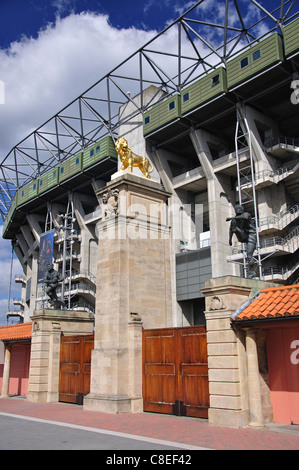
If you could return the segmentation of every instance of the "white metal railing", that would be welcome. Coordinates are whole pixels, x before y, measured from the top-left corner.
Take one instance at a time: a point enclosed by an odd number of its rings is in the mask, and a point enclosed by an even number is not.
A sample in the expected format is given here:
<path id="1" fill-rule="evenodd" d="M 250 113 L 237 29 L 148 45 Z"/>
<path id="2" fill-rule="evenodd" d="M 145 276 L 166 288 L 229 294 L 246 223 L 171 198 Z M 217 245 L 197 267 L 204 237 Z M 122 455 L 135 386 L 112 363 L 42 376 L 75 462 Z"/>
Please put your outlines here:
<path id="1" fill-rule="evenodd" d="M 76 302 L 71 303 L 71 309 L 80 309 L 88 311 L 94 314 L 95 312 L 95 308 L 91 305 L 88 303 L 80 301 Z"/>
<path id="2" fill-rule="evenodd" d="M 272 139 L 266 142 L 266 145 L 268 149 L 272 148 L 277 145 L 282 145 L 280 144 L 286 145 L 295 149 L 299 148 L 299 140 L 298 138 L 283 136 L 279 136 L 277 137 Z"/>
<path id="3" fill-rule="evenodd" d="M 90 292 L 95 293 L 96 291 L 96 287 L 93 285 L 91 285 L 81 282 L 77 283 L 72 283 L 70 288 L 67 286 L 65 286 L 65 292 L 69 292 L 69 290 L 73 291 L 75 290 L 79 290 L 82 292 Z M 59 295 L 61 292 L 61 287 L 58 287 L 56 291 Z"/>
<path id="4" fill-rule="evenodd" d="M 72 250 L 72 252 L 68 250 L 67 250 L 65 254 L 65 258 L 68 259 L 72 257 L 73 258 L 78 258 L 80 255 L 80 251 L 76 250 Z M 63 253 L 59 253 L 54 257 L 54 261 L 57 263 L 63 261 Z"/>
<path id="5" fill-rule="evenodd" d="M 265 169 L 255 173 L 255 183 L 259 183 L 271 180 L 275 183 L 277 183 L 288 176 L 294 169 L 299 163 L 299 159 L 296 159 L 287 163 L 281 167 L 275 170 L 269 169 Z M 252 184 L 251 174 L 247 175 L 248 176 L 243 176 L 240 180 L 241 187 Z"/>
<path id="6" fill-rule="evenodd" d="M 185 241 L 181 240 L 180 243 L 180 252 L 187 251 L 195 251 L 199 249 L 211 246 L 211 238 L 205 238 L 207 239 L 202 239 L 197 242 L 197 244 L 195 243 L 190 243 L 189 245 L 188 241 Z"/>
<path id="7" fill-rule="evenodd" d="M 20 305 L 24 307 L 25 307 L 25 305 L 26 301 L 24 299 L 20 298 L 13 298 L 13 304 L 16 305 Z"/>
<path id="8" fill-rule="evenodd" d="M 296 262 L 284 267 L 278 266 L 273 265 L 275 266 L 264 267 L 263 270 L 263 276 L 266 277 L 270 277 L 274 280 L 277 279 L 277 276 L 280 276 L 282 280 L 286 280 L 287 279 L 298 269 L 299 265 L 299 261 Z"/>
<path id="9" fill-rule="evenodd" d="M 267 248 L 271 248 L 275 246 L 280 246 L 284 249 L 288 249 L 291 253 L 297 250 L 299 246 L 299 226 L 294 229 L 285 237 L 280 237 L 276 236 L 264 238 L 260 239 L 260 249 Z M 242 249 L 238 247 L 238 248 L 234 247 L 231 252 L 233 254 L 238 254 L 242 252 Z"/>
<path id="10" fill-rule="evenodd" d="M 299 204 L 297 203 L 291 208 L 287 210 L 281 212 L 275 215 L 271 216 L 264 217 L 259 219 L 259 228 L 267 226 L 275 225 L 277 229 L 282 229 L 286 227 L 289 223 L 295 220 L 299 215 Z"/>
<path id="11" fill-rule="evenodd" d="M 76 277 L 76 276 L 80 277 L 84 277 L 90 280 L 95 284 L 96 284 L 96 276 L 90 272 L 86 270 L 75 270 L 73 271 L 72 272 L 72 279 Z"/>

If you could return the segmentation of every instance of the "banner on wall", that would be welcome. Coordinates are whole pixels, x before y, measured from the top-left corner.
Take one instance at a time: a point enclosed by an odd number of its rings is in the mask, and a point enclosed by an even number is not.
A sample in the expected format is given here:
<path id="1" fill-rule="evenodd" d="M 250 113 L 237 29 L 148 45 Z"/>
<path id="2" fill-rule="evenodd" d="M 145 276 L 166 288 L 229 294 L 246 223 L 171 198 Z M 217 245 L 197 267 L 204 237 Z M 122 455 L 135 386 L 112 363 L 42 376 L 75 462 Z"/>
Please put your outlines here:
<path id="1" fill-rule="evenodd" d="M 38 267 L 38 277 L 37 282 L 38 284 L 43 282 L 44 276 L 48 269 L 48 264 L 53 264 L 53 257 L 54 235 L 54 230 L 52 230 L 41 234 L 40 239 L 40 249 Z"/>

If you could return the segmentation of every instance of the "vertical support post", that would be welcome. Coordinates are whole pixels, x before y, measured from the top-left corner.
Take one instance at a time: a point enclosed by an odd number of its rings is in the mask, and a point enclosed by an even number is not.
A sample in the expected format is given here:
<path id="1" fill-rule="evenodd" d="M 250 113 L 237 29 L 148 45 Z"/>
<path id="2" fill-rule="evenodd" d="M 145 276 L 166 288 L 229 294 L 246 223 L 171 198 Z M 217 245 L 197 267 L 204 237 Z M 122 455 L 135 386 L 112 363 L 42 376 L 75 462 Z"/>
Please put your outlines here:
<path id="1" fill-rule="evenodd" d="M 65 215 L 61 215 L 61 217 L 64 221 L 63 229 L 64 233 L 63 248 L 63 252 L 62 275 L 63 279 L 61 291 L 61 301 L 64 301 L 65 286 L 66 268 L 66 263 L 67 255 L 69 258 L 69 281 L 68 304 L 68 309 L 70 309 L 71 291 L 72 266 L 72 256 L 73 234 L 74 230 L 73 228 L 73 224 L 75 220 L 74 215 L 74 210 L 73 206 L 72 193 L 70 193 L 67 207 Z"/>
<path id="2" fill-rule="evenodd" d="M 247 360 L 248 382 L 248 391 L 250 414 L 250 421 L 249 425 L 252 426 L 259 427 L 264 425 L 264 421 L 262 407 L 260 385 L 259 370 L 258 361 L 256 340 L 255 336 L 255 332 L 253 328 L 246 329 L 246 348 Z"/>
<path id="3" fill-rule="evenodd" d="M 3 376 L 2 393 L 2 397 L 7 397 L 9 392 L 9 381 L 10 375 L 11 355 L 11 351 L 12 347 L 11 345 L 6 343 L 5 346 L 5 358 Z"/>
<path id="4" fill-rule="evenodd" d="M 239 137 L 238 137 L 240 126 L 241 126 L 243 134 L 241 137 L 246 139 L 249 150 L 250 160 L 250 170 L 251 174 L 250 178 L 252 185 L 252 198 L 254 209 L 254 213 L 256 234 L 256 238 L 257 242 L 256 247 L 258 262 L 259 273 L 259 277 L 262 281 L 262 267 L 260 250 L 259 233 L 259 228 L 258 213 L 256 197 L 255 186 L 255 176 L 253 156 L 251 138 L 251 132 L 246 118 L 244 108 L 243 110 L 240 105 L 237 108 L 237 119 L 235 135 L 235 145 L 236 157 L 237 171 L 238 189 L 239 205 L 243 203 L 242 199 L 241 180 L 240 174 L 241 174 L 240 164 L 239 143 Z M 244 266 L 245 276 L 246 278 L 247 268 L 245 249 L 244 244 L 242 244 L 243 262 Z"/>
<path id="5" fill-rule="evenodd" d="M 142 335 L 143 323 L 138 314 L 134 314 L 132 319 L 128 322 L 128 345 L 129 381 L 128 388 L 131 399 L 131 412 L 137 413 L 143 411 L 142 382 Z"/>
<path id="6" fill-rule="evenodd" d="M 48 378 L 47 402 L 58 402 L 59 398 L 59 380 L 60 358 L 61 329 L 60 324 L 56 322 L 52 322 L 52 326 L 50 330 L 49 337 L 49 355 Z"/>

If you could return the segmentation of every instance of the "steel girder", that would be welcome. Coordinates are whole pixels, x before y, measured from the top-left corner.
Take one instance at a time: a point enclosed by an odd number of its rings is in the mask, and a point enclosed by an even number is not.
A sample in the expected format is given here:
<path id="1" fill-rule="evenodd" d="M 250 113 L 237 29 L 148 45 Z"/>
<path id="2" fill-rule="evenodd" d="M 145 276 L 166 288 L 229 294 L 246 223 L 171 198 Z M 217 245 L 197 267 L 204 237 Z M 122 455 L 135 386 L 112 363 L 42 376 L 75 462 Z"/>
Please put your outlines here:
<path id="1" fill-rule="evenodd" d="M 285 24 L 299 15 L 295 7 L 296 0 L 279 0 L 271 3 L 276 6 L 270 12 L 255 0 L 250 0 L 250 4 L 241 0 L 217 0 L 218 17 L 223 21 L 212 22 L 214 15 L 209 8 L 210 0 L 202 0 L 197 2 L 181 16 L 74 100 L 12 148 L 0 165 L 0 213 L 4 221 L 16 191 L 72 155 L 80 151 L 106 135 L 117 137 L 119 127 L 147 109 L 162 90 L 165 96 L 181 92 L 182 88 L 196 80 L 218 66 L 223 65 L 237 53 L 275 30 L 282 31 Z M 154 85 L 157 89 L 155 96 L 147 103 L 143 103 L 142 92 L 150 85 Z M 119 111 L 128 101 L 132 103 L 132 112 L 124 117 Z M 167 50 L 161 49 L 160 36 L 169 36 Z M 247 14 L 250 6 L 251 15 Z M 140 100 L 134 99 L 139 94 Z"/>

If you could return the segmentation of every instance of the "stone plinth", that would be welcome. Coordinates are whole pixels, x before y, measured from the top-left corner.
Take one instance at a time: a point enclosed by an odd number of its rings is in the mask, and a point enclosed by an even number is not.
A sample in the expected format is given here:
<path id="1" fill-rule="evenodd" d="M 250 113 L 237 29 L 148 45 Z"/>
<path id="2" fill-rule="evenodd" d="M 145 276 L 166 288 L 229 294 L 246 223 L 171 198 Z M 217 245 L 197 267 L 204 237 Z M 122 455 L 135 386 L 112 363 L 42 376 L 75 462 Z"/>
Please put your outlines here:
<path id="1" fill-rule="evenodd" d="M 106 187 L 97 193 L 102 209 L 103 218 L 97 227 L 99 240 L 95 326 L 95 340 L 91 363 L 91 381 L 90 394 L 84 399 L 84 408 L 115 413 L 137 411 L 142 411 L 142 328 L 156 328 L 169 326 L 171 319 L 170 254 L 169 241 L 169 232 L 166 221 L 166 202 L 169 194 L 162 190 L 161 185 L 144 178 L 127 173 L 111 181 Z"/>
<path id="2" fill-rule="evenodd" d="M 207 281 L 202 291 L 205 296 L 206 304 L 205 312 L 207 332 L 209 381 L 210 404 L 209 413 L 209 424 L 238 427 L 247 426 L 251 420 L 251 413 L 248 389 L 248 363 L 250 367 L 252 361 L 248 361 L 246 346 L 246 335 L 244 331 L 232 329 L 231 316 L 242 304 L 255 295 L 263 288 L 273 287 L 273 283 L 269 283 L 257 280 L 246 279 L 232 276 L 225 276 Z"/>
<path id="3" fill-rule="evenodd" d="M 60 346 L 61 334 L 72 335 L 91 334 L 93 331 L 93 315 L 86 312 L 48 309 L 35 310 L 31 319 L 33 323 L 31 345 L 31 350 L 29 380 L 27 399 L 33 402 L 57 402 L 59 398 L 59 379 L 60 357 Z"/>

